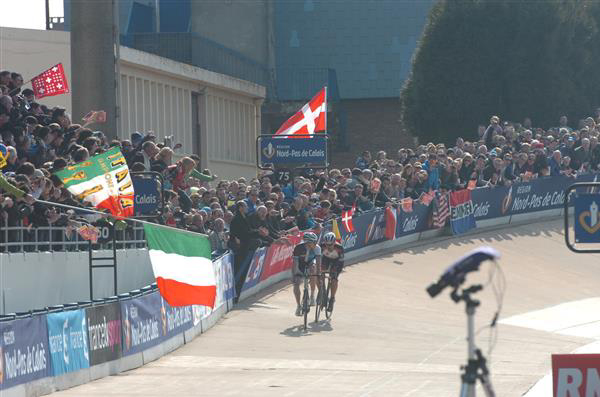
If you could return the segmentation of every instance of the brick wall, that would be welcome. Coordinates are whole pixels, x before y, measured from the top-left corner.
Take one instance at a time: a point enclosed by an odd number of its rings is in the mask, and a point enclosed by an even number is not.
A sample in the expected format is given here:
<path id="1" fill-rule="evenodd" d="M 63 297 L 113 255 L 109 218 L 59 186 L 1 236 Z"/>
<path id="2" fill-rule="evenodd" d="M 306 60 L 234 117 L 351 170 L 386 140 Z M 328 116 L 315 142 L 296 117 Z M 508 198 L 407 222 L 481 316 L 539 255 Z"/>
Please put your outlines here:
<path id="1" fill-rule="evenodd" d="M 336 167 L 344 167 L 353 166 L 357 156 L 364 150 L 370 150 L 373 156 L 380 150 L 384 150 L 389 154 L 395 154 L 400 147 L 414 147 L 413 138 L 402 130 L 400 123 L 400 106 L 397 98 L 383 98 L 376 99 L 343 100 L 342 104 L 347 115 L 346 132 L 346 140 L 348 151 L 340 151 L 334 148 L 331 154 L 331 166 Z"/>

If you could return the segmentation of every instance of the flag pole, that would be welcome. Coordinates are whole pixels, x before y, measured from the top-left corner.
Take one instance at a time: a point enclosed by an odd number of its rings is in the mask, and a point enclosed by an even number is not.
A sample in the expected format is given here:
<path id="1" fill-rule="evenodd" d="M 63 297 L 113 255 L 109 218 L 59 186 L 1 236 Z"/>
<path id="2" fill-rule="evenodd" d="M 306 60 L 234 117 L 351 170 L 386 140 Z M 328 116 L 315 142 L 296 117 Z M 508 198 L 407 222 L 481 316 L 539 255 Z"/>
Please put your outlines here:
<path id="1" fill-rule="evenodd" d="M 328 87 L 329 86 L 325 85 L 325 131 L 326 135 L 328 132 L 328 126 L 327 121 L 328 117 L 327 112 L 328 114 Z"/>
<path id="2" fill-rule="evenodd" d="M 106 216 L 112 216 L 111 214 L 88 208 L 77 207 L 65 204 L 58 203 L 42 200 L 36 199 L 35 201 L 39 203 L 45 204 L 50 206 L 54 206 L 79 211 L 85 211 L 92 214 L 96 214 Z M 197 236 L 201 236 L 208 237 L 208 235 L 201 233 L 194 232 L 183 229 L 176 228 L 171 226 L 159 224 L 134 218 L 130 218 L 114 217 L 115 219 L 120 220 L 126 220 L 135 222 L 143 224 L 147 224 L 152 226 L 165 228 L 168 229 L 172 229 L 178 232 L 183 232 L 193 234 Z"/>

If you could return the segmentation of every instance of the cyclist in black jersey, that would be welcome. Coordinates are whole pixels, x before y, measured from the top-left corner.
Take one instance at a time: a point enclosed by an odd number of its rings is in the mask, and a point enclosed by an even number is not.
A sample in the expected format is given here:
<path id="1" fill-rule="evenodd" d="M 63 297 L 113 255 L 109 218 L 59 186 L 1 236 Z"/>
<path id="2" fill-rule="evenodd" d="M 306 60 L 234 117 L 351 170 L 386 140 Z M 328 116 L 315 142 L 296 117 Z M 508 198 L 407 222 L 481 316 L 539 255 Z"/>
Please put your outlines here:
<path id="1" fill-rule="evenodd" d="M 310 303 L 311 307 L 315 305 L 315 291 L 317 276 L 320 272 L 321 260 L 321 247 L 317 244 L 318 238 L 313 232 L 306 232 L 303 237 L 303 243 L 298 244 L 294 249 L 293 254 L 294 265 L 293 272 L 293 289 L 295 298 L 297 303 L 296 316 L 301 316 L 302 314 L 300 285 L 303 281 L 304 276 L 304 272 L 307 266 L 309 267 L 309 273 L 315 275 L 310 277 L 310 288 L 311 288 Z"/>
<path id="2" fill-rule="evenodd" d="M 335 233 L 329 232 L 323 236 L 321 249 L 322 255 L 322 261 L 321 270 L 330 272 L 331 283 L 331 297 L 328 304 L 327 311 L 333 311 L 333 306 L 335 301 L 335 297 L 338 287 L 338 278 L 344 266 L 344 250 L 342 245 L 336 242 Z"/>

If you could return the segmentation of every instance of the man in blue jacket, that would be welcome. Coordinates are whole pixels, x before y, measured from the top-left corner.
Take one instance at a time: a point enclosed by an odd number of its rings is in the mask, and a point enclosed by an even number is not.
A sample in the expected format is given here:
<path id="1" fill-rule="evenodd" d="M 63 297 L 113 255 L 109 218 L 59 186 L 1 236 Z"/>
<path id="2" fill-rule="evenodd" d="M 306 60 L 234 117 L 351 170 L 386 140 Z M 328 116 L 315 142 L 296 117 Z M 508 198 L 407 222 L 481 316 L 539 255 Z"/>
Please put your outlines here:
<path id="1" fill-rule="evenodd" d="M 426 160 L 421 169 L 428 171 L 428 181 L 426 189 L 429 190 L 438 190 L 440 186 L 440 173 L 438 165 L 438 162 L 436 154 L 430 154 L 428 160 Z"/>

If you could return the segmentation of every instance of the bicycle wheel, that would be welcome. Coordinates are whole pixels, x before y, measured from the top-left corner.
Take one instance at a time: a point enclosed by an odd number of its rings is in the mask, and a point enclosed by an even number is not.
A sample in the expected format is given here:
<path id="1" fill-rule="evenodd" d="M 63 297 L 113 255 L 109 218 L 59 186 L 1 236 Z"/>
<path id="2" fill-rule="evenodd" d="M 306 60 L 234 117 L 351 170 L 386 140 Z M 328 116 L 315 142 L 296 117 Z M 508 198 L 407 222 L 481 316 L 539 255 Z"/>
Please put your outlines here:
<path id="1" fill-rule="evenodd" d="M 307 329 L 307 322 L 309 310 L 309 293 L 308 288 L 305 287 L 302 302 L 302 307 L 304 318 L 304 331 L 308 330 Z"/>
<path id="2" fill-rule="evenodd" d="M 325 302 L 327 302 L 325 308 L 325 315 L 327 319 L 330 319 L 333 311 L 329 311 L 329 303 L 331 299 L 331 279 L 329 276 L 327 279 L 325 290 Z"/>
<path id="3" fill-rule="evenodd" d="M 318 288 L 318 292 L 315 307 L 315 323 L 318 323 L 320 314 L 320 312 L 323 308 L 322 302 L 323 294 L 323 288 Z"/>

